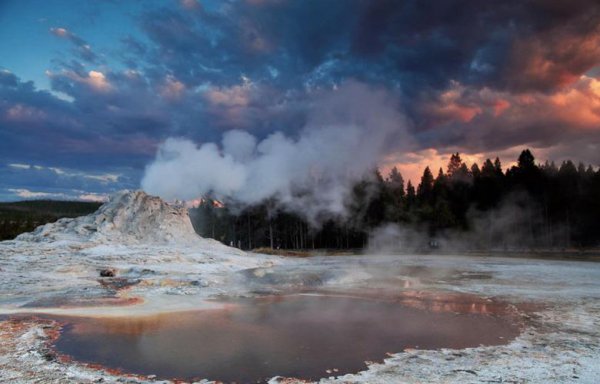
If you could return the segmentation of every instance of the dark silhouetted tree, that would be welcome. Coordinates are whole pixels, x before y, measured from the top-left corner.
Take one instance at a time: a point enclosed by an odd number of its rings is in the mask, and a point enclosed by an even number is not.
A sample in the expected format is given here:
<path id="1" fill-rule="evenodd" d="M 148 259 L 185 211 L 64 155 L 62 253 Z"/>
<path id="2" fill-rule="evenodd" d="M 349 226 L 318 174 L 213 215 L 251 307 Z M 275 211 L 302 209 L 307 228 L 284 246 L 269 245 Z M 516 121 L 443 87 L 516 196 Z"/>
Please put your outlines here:
<path id="1" fill-rule="evenodd" d="M 420 183 L 417 188 L 417 197 L 421 204 L 430 204 L 432 200 L 433 185 L 434 179 L 429 167 L 426 167 L 422 176 Z"/>

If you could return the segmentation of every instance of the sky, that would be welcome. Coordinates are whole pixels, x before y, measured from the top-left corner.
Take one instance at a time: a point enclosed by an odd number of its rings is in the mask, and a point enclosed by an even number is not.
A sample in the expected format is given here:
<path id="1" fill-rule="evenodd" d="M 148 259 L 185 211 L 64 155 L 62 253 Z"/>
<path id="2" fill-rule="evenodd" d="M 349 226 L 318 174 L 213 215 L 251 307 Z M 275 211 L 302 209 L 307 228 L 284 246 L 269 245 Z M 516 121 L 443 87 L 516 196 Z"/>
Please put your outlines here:
<path id="1" fill-rule="evenodd" d="M 244 130 L 261 139 L 279 131 L 291 137 L 300 134 L 320 93 L 339 89 L 351 81 L 382 92 L 402 117 L 398 125 L 403 134 L 391 138 L 378 164 L 385 170 L 397 164 L 406 178 L 416 181 L 425 166 L 444 167 L 451 153 L 459 151 L 469 164 L 497 156 L 508 166 L 524 148 L 531 148 L 538 161 L 571 159 L 596 166 L 600 165 L 600 3 L 595 0 L 510 0 L 504 1 L 448 0 L 433 2 L 385 0 L 208 0 L 134 1 L 0 0 L 0 200 L 43 198 L 99 200 L 118 189 L 138 189 L 146 168 L 167 138 L 184 138 L 196 143 L 217 142 L 230 130 Z"/>

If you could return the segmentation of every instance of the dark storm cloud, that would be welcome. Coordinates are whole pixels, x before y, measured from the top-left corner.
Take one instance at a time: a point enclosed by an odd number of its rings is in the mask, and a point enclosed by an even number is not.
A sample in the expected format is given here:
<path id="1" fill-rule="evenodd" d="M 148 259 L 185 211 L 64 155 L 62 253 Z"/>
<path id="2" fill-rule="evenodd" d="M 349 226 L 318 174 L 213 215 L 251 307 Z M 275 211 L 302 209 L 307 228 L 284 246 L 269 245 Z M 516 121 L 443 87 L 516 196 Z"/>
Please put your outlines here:
<path id="1" fill-rule="evenodd" d="M 442 86 L 450 80 L 499 82 L 517 76 L 505 65 L 525 66 L 540 55 L 554 62 L 556 67 L 578 74 L 593 66 L 596 56 L 582 47 L 573 48 L 574 55 L 561 55 L 551 51 L 552 46 L 570 39 L 585 39 L 597 33 L 598 5 L 593 1 L 529 1 L 483 2 L 472 0 L 448 0 L 434 5 L 419 1 L 367 0 L 332 1 L 307 0 L 303 1 L 253 1 L 219 2 L 218 10 L 208 10 L 191 1 L 158 8 L 149 8 L 140 18 L 140 27 L 152 44 L 148 45 L 130 36 L 122 38 L 128 54 L 143 59 L 142 66 L 170 73 L 189 85 L 212 81 L 230 85 L 237 82 L 241 73 L 287 86 L 301 81 L 328 62 L 334 62 L 330 76 L 376 78 L 383 82 L 395 78 L 410 84 Z M 69 30 L 54 27 L 55 34 L 70 39 L 76 46 L 86 46 L 86 42 Z M 541 52 L 527 50 L 528 45 L 541 45 Z M 278 70 L 282 75 L 274 79 L 268 66 Z M 538 87 L 535 82 L 518 87 Z M 549 32 L 553 37 L 545 42 L 544 38 Z"/>
<path id="2" fill-rule="evenodd" d="M 555 156 L 563 160 L 569 152 L 576 158 L 592 164 L 600 164 L 600 80 L 583 75 L 574 84 L 554 92 L 513 93 L 489 88 L 476 88 L 459 84 L 455 82 L 435 99 L 422 105 L 420 113 L 427 117 L 424 129 L 417 134 L 426 147 L 440 148 L 449 147 L 459 148 L 470 153 L 496 153 L 509 148 L 529 146 L 544 150 L 550 160 Z"/>
<path id="3" fill-rule="evenodd" d="M 0 71 L 0 181 L 0 199 L 29 198 L 73 198 L 94 199 L 102 197 L 88 192 L 101 194 L 124 188 L 135 188 L 146 160 L 154 150 L 154 142 L 137 132 L 130 134 L 110 134 L 110 126 L 98 120 L 102 115 L 93 110 L 87 112 L 77 104 L 60 99 L 50 92 L 37 90 L 31 82 L 23 82 L 15 75 L 7 71 Z"/>
<path id="4" fill-rule="evenodd" d="M 600 3 L 594 0 L 485 2 L 472 0 L 449 0 L 435 3 L 419 1 L 367 0 L 328 1 L 318 0 L 290 1 L 281 0 L 185 1 L 147 5 L 142 13 L 133 14 L 137 32 L 129 30 L 112 45 L 119 51 L 95 53 L 87 40 L 93 36 L 77 29 L 53 27 L 51 33 L 70 42 L 74 50 L 53 59 L 48 75 L 53 92 L 43 91 L 7 71 L 0 71 L 0 161 L 110 173 L 118 165 L 128 164 L 129 171 L 120 172 L 134 178 L 151 158 L 159 142 L 173 136 L 190 138 L 198 142 L 218 141 L 224 131 L 235 128 L 247 129 L 260 138 L 278 129 L 292 136 L 302 127 L 316 91 L 338 87 L 349 79 L 385 87 L 410 119 L 416 150 L 434 147 L 441 151 L 456 148 L 473 153 L 501 150 L 520 145 L 536 145 L 542 147 L 577 147 L 584 137 L 588 143 L 600 143 L 600 87 L 589 71 L 600 66 Z M 587 159 L 599 159 L 592 148 L 585 151 Z"/>
<path id="5" fill-rule="evenodd" d="M 391 59 L 401 73 L 411 73 L 433 85 L 442 84 L 450 79 L 473 84 L 484 84 L 522 91 L 535 90 L 549 90 L 572 82 L 576 77 L 590 69 L 600 61 L 600 40 L 599 36 L 600 4 L 595 1 L 521 1 L 487 2 L 461 0 L 440 2 L 433 5 L 423 2 L 374 1 L 366 6 L 353 41 L 355 55 Z"/>
<path id="6" fill-rule="evenodd" d="M 398 86 L 404 94 L 412 97 L 422 92 L 434 92 L 448 85 L 451 79 L 476 86 L 485 85 L 522 92 L 539 90 L 548 91 L 570 84 L 599 62 L 599 31 L 600 5 L 594 1 L 529 1 L 483 2 L 472 0 L 450 0 L 434 4 L 417 1 L 307 1 L 243 1 L 230 3 L 218 12 L 200 11 L 192 14 L 181 8 L 167 8 L 149 11 L 142 16 L 140 25 L 154 44 L 150 52 L 150 66 L 158 65 L 190 85 L 207 81 L 231 85 L 237 82 L 240 73 L 285 89 L 310 84 L 329 85 L 350 77 L 360 80 Z"/>
<path id="7" fill-rule="evenodd" d="M 240 74 L 244 74 L 254 79 L 264 79 L 276 84 L 300 86 L 304 76 L 330 58 L 345 50 L 350 31 L 347 20 L 353 18 L 353 8 L 341 2 L 326 2 L 305 1 L 301 2 L 267 2 L 260 4 L 248 2 L 234 2 L 217 12 L 206 11 L 190 14 L 180 9 L 163 9 L 150 11 L 143 15 L 141 25 L 149 38 L 155 43 L 152 62 L 164 66 L 180 79 L 193 85 L 203 81 L 211 81 L 230 85 L 238 82 Z M 282 76 L 273 76 L 273 71 L 279 71 Z"/>
<path id="8" fill-rule="evenodd" d="M 537 143 L 546 146 L 573 139 L 579 132 L 579 123 L 563 116 L 564 106 L 534 95 L 539 91 L 559 97 L 568 87 L 575 87 L 583 74 L 600 64 L 600 4 L 594 1 L 524 1 L 484 2 L 472 0 L 451 0 L 434 4 L 417 1 L 301 1 L 246 1 L 231 3 L 220 12 L 201 11 L 191 15 L 176 9 L 149 12 L 142 17 L 142 26 L 153 43 L 151 63 L 159 63 L 162 70 L 174 74 L 186 83 L 236 87 L 242 74 L 251 78 L 258 86 L 269 88 L 269 100 L 280 100 L 284 106 L 291 89 L 310 100 L 310 93 L 302 94 L 308 88 L 330 87 L 350 78 L 386 86 L 402 98 L 404 107 L 415 123 L 415 134 L 422 146 L 463 145 L 471 151 L 491 150 L 521 144 Z M 258 102 L 235 106 L 211 105 L 210 116 L 224 126 L 250 128 L 261 121 L 251 116 L 268 116 L 274 105 L 257 96 Z M 465 88 L 457 99 L 444 106 L 455 83 Z M 540 112 L 532 118 L 522 111 L 556 109 L 551 121 Z M 529 95 L 540 104 L 527 107 L 517 102 L 518 96 Z M 476 101 L 468 95 L 495 92 L 494 100 L 480 99 Z M 491 112 L 484 116 L 477 110 L 491 108 Z"/>
<path id="9" fill-rule="evenodd" d="M 59 136 L 74 134 L 78 127 L 69 117 L 76 112 L 68 104 L 56 98 L 48 92 L 36 90 L 32 82 L 22 82 L 11 73 L 3 72 L 0 76 L 0 124 L 0 140 L 1 156 L 3 160 L 19 158 L 29 155 L 35 156 L 39 154 L 43 156 L 48 154 L 47 150 L 51 149 Z"/>
<path id="10" fill-rule="evenodd" d="M 130 35 L 122 38 L 124 62 L 137 71 L 94 71 L 75 60 L 60 64 L 64 70 L 51 75 L 53 89 L 73 97 L 73 108 L 88 115 L 102 133 L 121 134 L 139 132 L 156 140 L 174 134 L 212 140 L 222 130 L 236 127 L 267 132 L 275 128 L 293 130 L 310 100 L 310 89 L 337 85 L 350 78 L 391 87 L 402 100 L 407 113 L 414 119 L 418 136 L 427 137 L 430 129 L 446 122 L 428 110 L 456 82 L 476 93 L 485 87 L 511 93 L 550 92 L 573 84 L 584 73 L 600 62 L 598 25 L 600 6 L 594 1 L 509 1 L 501 3 L 466 0 L 450 0 L 432 5 L 425 2 L 381 0 L 327 1 L 254 1 L 220 2 L 212 8 L 190 1 L 147 9 L 138 19 L 145 42 Z M 52 32 L 79 47 L 89 46 L 85 41 L 67 29 L 53 28 Z M 252 86 L 244 86 L 242 77 L 250 80 Z"/>
<path id="11" fill-rule="evenodd" d="M 505 82 L 508 88 L 520 91 L 534 90 L 549 91 L 559 89 L 576 81 L 578 77 L 600 63 L 600 3 L 594 0 L 558 1 L 536 1 L 527 2 L 524 24 L 520 27 L 521 37 L 512 42 L 503 67 L 499 72 L 501 81 Z"/>
<path id="12" fill-rule="evenodd" d="M 66 101 L 47 91 L 37 90 L 31 82 L 23 82 L 11 73 L 5 71 L 0 73 L 0 162 L 35 162 L 40 165 L 76 167 L 89 170 L 99 166 L 113 166 L 128 163 L 142 167 L 146 158 L 153 152 L 155 143 L 159 139 L 143 131 L 153 124 L 152 118 L 144 119 L 143 113 L 139 111 L 124 112 L 119 110 L 115 111 L 99 96 L 95 107 L 91 100 L 94 95 L 98 96 L 98 91 L 92 88 L 87 91 L 71 92 L 77 99 L 72 102 Z M 60 76 L 73 78 L 73 83 L 90 81 L 91 77 L 81 78 L 69 71 Z M 129 125 L 137 125 L 137 130 L 128 130 Z M 71 87 L 84 87 L 80 83 Z"/>

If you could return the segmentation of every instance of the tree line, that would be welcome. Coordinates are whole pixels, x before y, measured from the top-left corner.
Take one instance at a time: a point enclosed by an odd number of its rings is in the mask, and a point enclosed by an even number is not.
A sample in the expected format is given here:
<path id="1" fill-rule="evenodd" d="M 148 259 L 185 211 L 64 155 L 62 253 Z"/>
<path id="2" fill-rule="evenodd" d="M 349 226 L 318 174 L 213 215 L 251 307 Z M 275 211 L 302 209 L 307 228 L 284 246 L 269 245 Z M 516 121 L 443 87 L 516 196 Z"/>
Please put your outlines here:
<path id="1" fill-rule="evenodd" d="M 440 167 L 435 176 L 430 167 L 426 167 L 417 186 L 405 181 L 395 166 L 385 178 L 377 169 L 354 185 L 348 203 L 348 214 L 343 216 L 331 217 L 319 226 L 310 225 L 302 216 L 269 202 L 241 209 L 205 198 L 200 205 L 189 211 L 195 229 L 201 236 L 215 238 L 226 244 L 245 249 L 265 247 L 289 249 L 354 249 L 368 247 L 370 235 L 386 224 L 394 224 L 401 228 L 410 228 L 412 234 L 419 234 L 418 246 L 427 248 L 439 244 L 455 244 L 458 240 L 471 249 L 514 248 L 577 248 L 594 247 L 600 245 L 600 169 L 567 160 L 558 165 L 553 162 L 538 164 L 528 148 L 521 153 L 515 165 L 505 170 L 498 158 L 469 166 L 461 158 L 459 153 L 452 154 L 445 170 Z"/>
<path id="2" fill-rule="evenodd" d="M 101 203 L 89 202 L 63 201 L 45 200 L 30 200 L 32 201 L 8 202 L 0 203 L 0 241 L 12 239 L 22 233 L 33 231 L 37 226 L 56 221 L 60 218 L 65 217 L 75 217 L 85 215 L 94 212 L 100 207 Z"/>

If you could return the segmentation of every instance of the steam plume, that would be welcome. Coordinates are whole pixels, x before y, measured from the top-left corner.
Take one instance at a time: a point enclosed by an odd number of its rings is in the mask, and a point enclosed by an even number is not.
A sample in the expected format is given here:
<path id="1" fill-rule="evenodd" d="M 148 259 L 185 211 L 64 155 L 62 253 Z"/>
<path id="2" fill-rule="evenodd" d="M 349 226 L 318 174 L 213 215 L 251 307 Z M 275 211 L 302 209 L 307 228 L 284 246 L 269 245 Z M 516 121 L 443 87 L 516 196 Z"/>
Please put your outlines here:
<path id="1" fill-rule="evenodd" d="M 315 225 L 324 214 L 344 215 L 353 184 L 374 169 L 391 148 L 392 142 L 396 151 L 409 145 L 406 120 L 387 92 L 352 81 L 344 84 L 335 90 L 318 93 L 309 109 L 306 124 L 297 137 L 290 137 L 281 132 L 272 133 L 261 141 L 246 131 L 234 130 L 225 133 L 220 144 L 206 143 L 199 146 L 186 139 L 169 138 L 159 149 L 155 159 L 147 168 L 142 181 L 142 189 L 165 198 L 186 200 L 208 195 L 245 205 L 252 205 L 270 199 L 283 208 L 301 214 Z"/>

